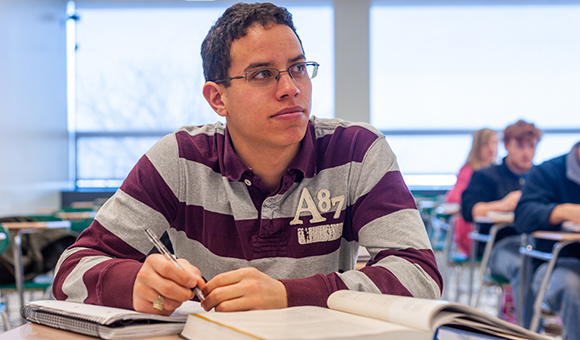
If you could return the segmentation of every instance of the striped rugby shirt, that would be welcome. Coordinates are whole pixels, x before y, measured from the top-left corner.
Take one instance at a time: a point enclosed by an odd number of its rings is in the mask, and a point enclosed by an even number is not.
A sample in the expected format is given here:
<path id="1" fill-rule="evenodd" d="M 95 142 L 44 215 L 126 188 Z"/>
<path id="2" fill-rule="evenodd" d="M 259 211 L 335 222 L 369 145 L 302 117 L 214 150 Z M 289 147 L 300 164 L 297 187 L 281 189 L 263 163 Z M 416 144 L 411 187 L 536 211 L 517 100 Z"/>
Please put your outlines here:
<path id="1" fill-rule="evenodd" d="M 99 211 L 93 223 L 60 258 L 53 288 L 54 296 L 58 299 L 132 309 L 132 291 L 135 278 L 152 246 L 143 229 L 150 228 L 160 235 L 167 230 L 177 257 L 186 259 L 199 268 L 204 278 L 209 280 L 220 273 L 244 267 L 255 267 L 286 286 L 289 306 L 304 305 L 326 306 L 326 299 L 334 290 L 345 289 L 439 299 L 442 288 L 442 280 L 423 224 L 412 196 L 403 180 L 394 155 L 382 134 L 369 125 L 311 117 L 300 152 L 292 162 L 276 193 L 270 193 L 236 155 L 225 126 L 219 123 L 198 127 L 186 126 L 163 138 L 142 157 L 119 189 Z M 372 258 L 362 270 L 354 270 L 359 246 L 366 246 Z"/>

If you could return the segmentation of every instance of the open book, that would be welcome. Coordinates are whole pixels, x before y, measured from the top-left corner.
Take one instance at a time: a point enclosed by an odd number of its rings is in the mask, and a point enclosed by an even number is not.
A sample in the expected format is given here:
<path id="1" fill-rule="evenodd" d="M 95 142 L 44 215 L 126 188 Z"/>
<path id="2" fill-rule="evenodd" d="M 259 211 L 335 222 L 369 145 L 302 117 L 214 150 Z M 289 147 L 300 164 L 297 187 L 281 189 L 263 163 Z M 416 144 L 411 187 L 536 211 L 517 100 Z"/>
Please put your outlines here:
<path id="1" fill-rule="evenodd" d="M 46 300 L 28 302 L 21 310 L 22 317 L 29 321 L 52 327 L 105 339 L 130 339 L 177 334 L 181 332 L 189 314 L 204 311 L 198 302 L 189 301 L 185 303 L 170 316 L 164 316 L 152 314 L 142 313 L 131 310 L 78 303 L 64 301 Z"/>
<path id="2" fill-rule="evenodd" d="M 481 334 L 481 339 L 497 338 L 502 339 L 525 339 L 544 340 L 551 339 L 461 304 L 438 300 L 434 300 L 342 290 L 331 294 L 328 300 L 329 309 L 309 306 L 273 310 L 227 313 L 202 313 L 190 315 L 181 335 L 188 339 L 266 339 L 270 340 L 295 339 L 403 339 L 407 340 L 458 339 L 462 337 L 451 335 L 453 329 L 471 334 Z M 443 332 L 449 332 L 448 336 L 444 336 Z"/>

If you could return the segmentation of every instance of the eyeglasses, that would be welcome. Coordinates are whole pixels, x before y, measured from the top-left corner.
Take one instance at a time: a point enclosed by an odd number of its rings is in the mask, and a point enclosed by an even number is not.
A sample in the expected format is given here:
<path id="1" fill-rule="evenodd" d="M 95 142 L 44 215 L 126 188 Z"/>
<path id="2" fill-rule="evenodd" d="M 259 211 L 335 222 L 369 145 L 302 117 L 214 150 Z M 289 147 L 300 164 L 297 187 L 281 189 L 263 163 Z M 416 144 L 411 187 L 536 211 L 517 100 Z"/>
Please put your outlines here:
<path id="1" fill-rule="evenodd" d="M 294 81 L 303 82 L 316 77 L 319 65 L 317 62 L 304 62 L 292 65 L 289 69 L 281 71 L 273 68 L 263 68 L 250 71 L 244 75 L 217 80 L 214 80 L 215 83 L 220 83 L 236 79 L 246 79 L 247 84 L 251 87 L 256 88 L 265 88 L 273 86 L 278 82 L 281 73 L 287 72 Z"/>

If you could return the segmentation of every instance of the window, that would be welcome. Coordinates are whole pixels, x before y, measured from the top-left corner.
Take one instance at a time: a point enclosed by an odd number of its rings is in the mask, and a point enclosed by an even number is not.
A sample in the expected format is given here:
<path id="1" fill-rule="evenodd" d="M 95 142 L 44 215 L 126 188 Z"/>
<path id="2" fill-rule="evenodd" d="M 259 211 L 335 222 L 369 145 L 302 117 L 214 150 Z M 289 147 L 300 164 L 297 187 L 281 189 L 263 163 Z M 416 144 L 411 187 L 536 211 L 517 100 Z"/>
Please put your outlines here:
<path id="1" fill-rule="evenodd" d="M 136 3 L 129 5 L 116 5 L 112 3 L 78 2 L 76 10 L 76 33 L 73 26 L 69 33 L 76 34 L 75 72 L 76 78 L 74 112 L 70 118 L 75 135 L 76 186 L 80 188 L 93 187 L 118 187 L 139 158 L 161 137 L 184 125 L 200 125 L 221 120 L 209 106 L 200 92 L 204 83 L 200 53 L 201 42 L 215 21 L 231 3 L 200 3 L 170 2 L 162 4 Z M 319 117 L 333 118 L 334 107 L 333 24 L 332 6 L 317 2 L 317 6 L 286 6 L 292 13 L 308 59 L 321 63 L 318 77 L 313 80 L 313 98 L 312 113 Z"/>
<path id="2" fill-rule="evenodd" d="M 580 138 L 580 63 L 580 4 L 562 5 L 549 2 L 528 4 L 522 1 L 506 5 L 485 1 L 424 2 L 376 1 L 371 8 L 371 123 L 383 131 L 399 158 L 399 165 L 409 185 L 454 185 L 454 175 L 465 161 L 471 144 L 471 131 L 486 127 L 501 130 L 520 118 L 533 123 L 545 132 L 536 152 L 536 163 L 567 152 Z M 506 153 L 499 144 L 500 157 Z"/>

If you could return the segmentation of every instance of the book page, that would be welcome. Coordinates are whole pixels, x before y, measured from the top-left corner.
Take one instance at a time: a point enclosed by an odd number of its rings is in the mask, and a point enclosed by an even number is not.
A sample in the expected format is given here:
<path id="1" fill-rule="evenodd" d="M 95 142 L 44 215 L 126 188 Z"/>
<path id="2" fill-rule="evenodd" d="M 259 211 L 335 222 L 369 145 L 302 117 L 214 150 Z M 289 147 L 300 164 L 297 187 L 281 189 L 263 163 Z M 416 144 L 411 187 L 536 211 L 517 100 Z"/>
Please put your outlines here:
<path id="1" fill-rule="evenodd" d="M 185 322 L 188 315 L 181 315 L 173 317 L 137 312 L 133 310 L 86 304 L 65 301 L 49 300 L 41 300 L 28 303 L 23 310 L 30 310 L 39 309 L 43 311 L 57 315 L 72 317 L 101 324 L 106 325 L 118 320 L 140 320 L 145 319 L 172 322 Z"/>
<path id="2" fill-rule="evenodd" d="M 431 340 L 434 332 L 424 332 L 394 324 L 319 307 L 306 306 L 304 307 L 294 307 L 282 309 L 227 313 L 208 313 L 202 314 L 200 319 L 196 314 L 191 316 L 185 328 L 184 333 L 189 329 L 203 329 L 203 319 L 220 324 L 224 327 L 248 334 L 254 337 L 266 339 L 328 339 L 332 338 L 349 339 L 356 339 L 369 336 L 374 339 L 373 335 L 386 334 L 404 336 L 406 340 Z"/>
<path id="3" fill-rule="evenodd" d="M 492 316 L 468 306 L 457 303 L 452 303 L 442 300 L 431 300 L 391 295 L 360 292 L 355 291 L 341 290 L 331 294 L 327 302 L 330 308 L 378 319 L 422 330 L 434 330 L 443 325 L 459 325 L 468 326 L 473 329 L 488 332 L 488 334 L 511 334 L 514 338 L 521 337 L 532 339 L 547 339 L 547 338 L 524 328 Z"/>
<path id="4" fill-rule="evenodd" d="M 332 293 L 327 302 L 329 308 L 364 316 L 386 321 L 425 331 L 434 331 L 436 327 L 432 322 L 434 315 L 447 305 L 447 301 L 421 299 L 408 297 L 343 290 Z M 440 321 L 451 320 L 459 314 L 447 313 L 442 315 Z"/>
<path id="5" fill-rule="evenodd" d="M 186 301 L 171 314 L 171 317 L 186 317 L 190 314 L 199 313 L 206 313 L 206 312 L 201 305 L 201 303 L 196 301 L 193 301 L 189 300 L 191 301 Z"/>

